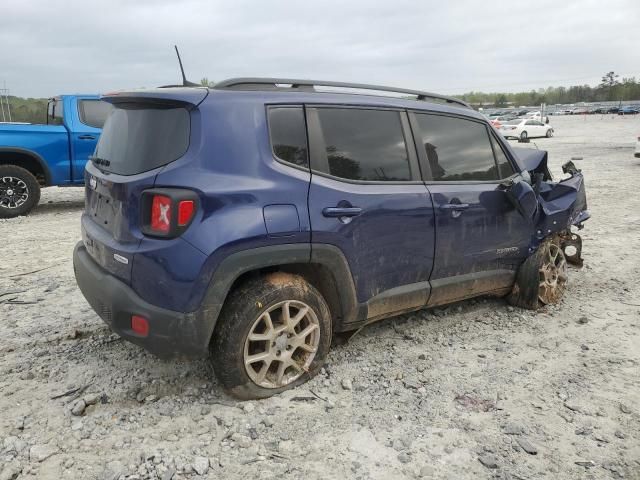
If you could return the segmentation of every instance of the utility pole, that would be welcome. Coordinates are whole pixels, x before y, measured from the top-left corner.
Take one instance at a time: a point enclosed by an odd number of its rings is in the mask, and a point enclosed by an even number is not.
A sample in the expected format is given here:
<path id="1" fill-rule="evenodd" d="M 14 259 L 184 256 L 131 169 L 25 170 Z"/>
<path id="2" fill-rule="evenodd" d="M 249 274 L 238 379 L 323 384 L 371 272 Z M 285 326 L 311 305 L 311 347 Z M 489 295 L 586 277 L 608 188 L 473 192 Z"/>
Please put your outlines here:
<path id="1" fill-rule="evenodd" d="M 3 87 L 0 91 L 0 109 L 2 116 L 2 122 L 7 122 L 5 121 L 12 122 L 11 115 L 9 99 L 9 92 L 6 86 L 6 81 L 3 82 Z"/>

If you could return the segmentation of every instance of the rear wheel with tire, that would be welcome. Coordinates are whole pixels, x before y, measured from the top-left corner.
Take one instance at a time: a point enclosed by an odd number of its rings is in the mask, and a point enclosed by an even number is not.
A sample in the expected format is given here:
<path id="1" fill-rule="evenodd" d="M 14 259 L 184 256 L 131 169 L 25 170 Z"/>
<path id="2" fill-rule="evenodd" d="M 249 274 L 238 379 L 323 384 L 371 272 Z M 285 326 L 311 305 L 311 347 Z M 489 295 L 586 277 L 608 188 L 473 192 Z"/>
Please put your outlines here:
<path id="1" fill-rule="evenodd" d="M 330 312 L 326 302 L 320 293 L 300 276 L 279 272 L 248 280 L 229 294 L 222 311 L 210 346 L 211 360 L 216 375 L 226 390 L 234 396 L 243 399 L 265 398 L 302 384 L 315 375 L 324 363 L 330 346 L 332 329 Z"/>
<path id="2" fill-rule="evenodd" d="M 567 261 L 557 238 L 546 240 L 520 267 L 512 291 L 508 297 L 508 301 L 513 305 L 534 310 L 548 304 L 555 304 L 561 299 L 566 288 L 568 277 Z"/>
<path id="3" fill-rule="evenodd" d="M 526 140 L 528 137 L 528 135 L 526 131 L 524 131 L 520 134 L 520 138 L 523 140 Z"/>
<path id="4" fill-rule="evenodd" d="M 11 218 L 27 214 L 38 204 L 40 197 L 40 187 L 36 178 L 30 172 L 23 168 L 13 165 L 0 165 L 0 218 Z"/>
<path id="5" fill-rule="evenodd" d="M 552 129 L 548 129 L 546 133 L 546 137 L 549 138 L 550 138 L 553 136 L 553 132 Z"/>

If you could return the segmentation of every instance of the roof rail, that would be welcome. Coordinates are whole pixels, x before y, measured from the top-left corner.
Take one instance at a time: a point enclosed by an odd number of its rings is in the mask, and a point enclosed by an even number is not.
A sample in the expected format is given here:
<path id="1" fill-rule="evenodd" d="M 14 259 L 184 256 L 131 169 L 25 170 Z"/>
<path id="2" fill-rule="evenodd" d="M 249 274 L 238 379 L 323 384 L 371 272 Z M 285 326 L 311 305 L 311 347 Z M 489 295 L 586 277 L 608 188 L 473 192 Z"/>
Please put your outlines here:
<path id="1" fill-rule="evenodd" d="M 459 105 L 468 108 L 472 108 L 469 104 L 459 99 L 447 96 L 422 91 L 376 85 L 342 82 L 292 79 L 282 78 L 234 78 L 215 83 L 214 89 L 258 90 L 271 89 L 283 89 L 278 85 L 290 85 L 289 89 L 303 89 L 307 91 L 315 91 L 313 87 L 333 87 L 386 92 L 398 93 L 416 96 L 416 100 L 437 100 Z"/>

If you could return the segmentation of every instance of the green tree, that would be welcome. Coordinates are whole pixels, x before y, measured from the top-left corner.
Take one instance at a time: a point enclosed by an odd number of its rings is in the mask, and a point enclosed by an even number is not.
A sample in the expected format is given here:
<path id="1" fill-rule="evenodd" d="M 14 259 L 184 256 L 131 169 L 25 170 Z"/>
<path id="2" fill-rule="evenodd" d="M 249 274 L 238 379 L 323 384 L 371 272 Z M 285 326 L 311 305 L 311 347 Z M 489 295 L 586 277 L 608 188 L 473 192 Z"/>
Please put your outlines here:
<path id="1" fill-rule="evenodd" d="M 499 94 L 495 96 L 495 101 L 494 103 L 496 107 L 506 107 L 508 102 L 508 97 L 504 94 Z"/>

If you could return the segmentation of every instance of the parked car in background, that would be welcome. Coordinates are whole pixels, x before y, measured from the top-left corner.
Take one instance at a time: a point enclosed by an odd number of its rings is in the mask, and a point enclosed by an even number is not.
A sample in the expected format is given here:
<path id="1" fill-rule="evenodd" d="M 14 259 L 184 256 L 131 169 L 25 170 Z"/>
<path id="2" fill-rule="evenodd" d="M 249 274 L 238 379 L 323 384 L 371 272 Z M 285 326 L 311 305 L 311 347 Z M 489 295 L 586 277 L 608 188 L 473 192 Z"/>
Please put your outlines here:
<path id="1" fill-rule="evenodd" d="M 49 100 L 46 118 L 48 123 L 43 125 L 8 123 L 0 123 L 0 218 L 10 218 L 29 213 L 39 203 L 41 187 L 83 185 L 85 164 L 94 151 L 105 120 L 112 107 L 107 103 L 101 102 L 97 95 L 62 95 Z"/>
<path id="2" fill-rule="evenodd" d="M 549 120 L 548 116 L 542 117 L 542 115 L 540 111 L 531 111 L 524 117 L 526 118 L 540 121 L 544 123 L 548 123 L 550 121 Z"/>
<path id="3" fill-rule="evenodd" d="M 208 357 L 222 387 L 241 399 L 268 397 L 306 382 L 324 366 L 334 332 L 354 331 L 382 318 L 482 295 L 505 296 L 516 306 L 534 309 L 558 301 L 567 286 L 567 263 L 577 261 L 578 236 L 570 230 L 589 218 L 582 173 L 569 163 L 562 168 L 571 176 L 558 182 L 552 180 L 545 151 L 526 149 L 518 154 L 480 115 L 459 99 L 405 89 L 303 80 L 246 78 L 221 81 L 214 87 L 181 87 L 138 90 L 102 97 L 113 106 L 93 158 L 86 166 L 86 207 L 81 219 L 82 240 L 74 250 L 74 270 L 79 288 L 99 316 L 119 335 L 161 356 Z M 341 87 L 349 92 L 320 92 L 316 86 Z M 385 90 L 411 97 L 401 98 L 371 94 Z M 127 127 L 136 124 L 136 135 Z M 353 94 L 355 88 L 369 94 Z"/>
<path id="4" fill-rule="evenodd" d="M 584 107 L 578 107 L 580 108 L 575 108 L 570 111 L 572 115 L 580 115 L 589 114 L 589 109 Z"/>
<path id="5" fill-rule="evenodd" d="M 620 108 L 618 112 L 618 115 L 635 115 L 640 113 L 640 109 L 636 107 L 630 106 L 626 106 L 621 108 Z"/>
<path id="6" fill-rule="evenodd" d="M 502 116 L 491 118 L 490 122 L 495 128 L 499 128 L 503 123 L 518 118 L 514 115 L 504 115 L 506 116 Z"/>
<path id="7" fill-rule="evenodd" d="M 549 125 L 545 124 L 538 120 L 528 119 L 515 119 L 503 123 L 498 130 L 503 137 L 508 138 L 518 138 L 523 139 L 541 137 L 552 137 L 554 132 L 553 128 Z"/>
<path id="8" fill-rule="evenodd" d="M 607 109 L 606 113 L 615 114 L 617 114 L 619 112 L 620 108 L 618 107 L 611 107 Z"/>

